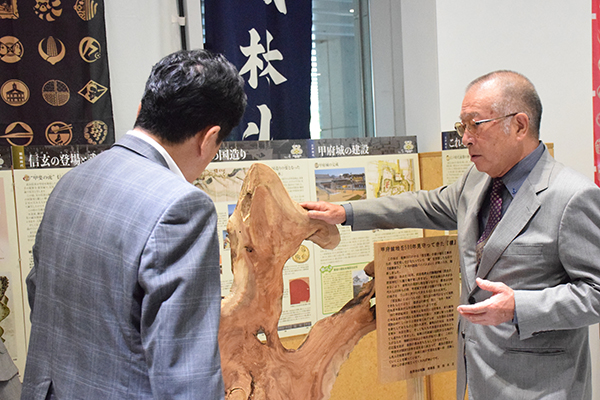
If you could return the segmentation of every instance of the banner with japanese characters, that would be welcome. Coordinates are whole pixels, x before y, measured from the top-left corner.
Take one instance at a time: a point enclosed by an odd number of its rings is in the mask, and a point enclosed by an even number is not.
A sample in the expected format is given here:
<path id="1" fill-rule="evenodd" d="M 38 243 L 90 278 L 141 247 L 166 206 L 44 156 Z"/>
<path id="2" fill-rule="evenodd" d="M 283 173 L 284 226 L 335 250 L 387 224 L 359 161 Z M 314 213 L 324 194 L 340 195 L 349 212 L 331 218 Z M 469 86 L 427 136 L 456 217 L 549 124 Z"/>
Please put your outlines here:
<path id="1" fill-rule="evenodd" d="M 2 0 L 0 7 L 0 146 L 14 146 L 45 145 L 60 146 L 71 144 L 110 144 L 114 142 L 114 128 L 110 87 L 103 0 Z"/>
<path id="2" fill-rule="evenodd" d="M 312 1 L 268 0 L 205 0 L 205 49 L 224 54 L 236 66 L 246 82 L 245 90 L 248 96 L 248 105 L 242 121 L 231 134 L 228 140 L 310 139 L 309 125 L 310 119 L 310 94 L 312 7 Z"/>

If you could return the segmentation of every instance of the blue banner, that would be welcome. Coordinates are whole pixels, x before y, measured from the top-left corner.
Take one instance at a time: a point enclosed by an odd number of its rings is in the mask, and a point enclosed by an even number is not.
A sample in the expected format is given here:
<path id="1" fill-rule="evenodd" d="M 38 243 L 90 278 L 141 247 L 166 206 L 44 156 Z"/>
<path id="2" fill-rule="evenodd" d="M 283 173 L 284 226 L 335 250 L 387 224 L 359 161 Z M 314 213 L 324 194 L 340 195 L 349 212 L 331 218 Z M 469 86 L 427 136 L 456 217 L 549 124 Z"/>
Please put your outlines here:
<path id="1" fill-rule="evenodd" d="M 310 138 L 309 126 L 310 118 L 310 94 L 312 6 L 312 0 L 205 0 L 205 49 L 224 54 L 238 69 L 246 82 L 245 90 L 248 96 L 248 105 L 241 123 L 230 135 L 229 140 L 259 140 L 304 139 Z"/>

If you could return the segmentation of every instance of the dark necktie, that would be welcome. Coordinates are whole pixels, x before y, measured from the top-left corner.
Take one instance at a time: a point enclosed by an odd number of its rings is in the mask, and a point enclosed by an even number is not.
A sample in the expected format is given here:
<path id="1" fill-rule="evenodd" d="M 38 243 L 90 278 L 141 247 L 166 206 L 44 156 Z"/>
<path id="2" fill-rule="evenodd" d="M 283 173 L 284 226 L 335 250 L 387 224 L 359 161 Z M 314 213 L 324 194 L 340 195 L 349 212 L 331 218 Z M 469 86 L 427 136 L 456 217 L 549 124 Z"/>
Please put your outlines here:
<path id="1" fill-rule="evenodd" d="M 476 248 L 477 260 L 478 264 L 481 259 L 483 248 L 489 237 L 501 218 L 502 212 L 502 201 L 501 192 L 503 188 L 503 181 L 499 178 L 494 178 L 492 184 L 492 188 L 489 195 L 490 201 L 490 208 L 487 223 L 481 236 L 478 240 Z"/>

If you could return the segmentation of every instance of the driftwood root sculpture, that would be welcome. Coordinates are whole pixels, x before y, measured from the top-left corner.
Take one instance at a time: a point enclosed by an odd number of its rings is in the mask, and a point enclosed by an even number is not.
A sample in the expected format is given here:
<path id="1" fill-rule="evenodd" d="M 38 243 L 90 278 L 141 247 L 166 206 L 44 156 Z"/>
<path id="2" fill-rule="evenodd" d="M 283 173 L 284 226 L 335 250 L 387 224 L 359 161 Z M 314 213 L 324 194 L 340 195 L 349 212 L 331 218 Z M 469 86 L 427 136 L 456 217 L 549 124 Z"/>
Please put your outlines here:
<path id="1" fill-rule="evenodd" d="M 228 224 L 234 279 L 230 294 L 222 301 L 221 320 L 219 339 L 227 400 L 318 400 L 327 399 L 341 365 L 360 338 L 375 328 L 375 309 L 369 303 L 374 294 L 374 279 L 364 285 L 361 292 L 337 313 L 316 323 L 299 348 L 295 350 L 286 349 L 280 342 L 277 327 L 282 308 L 283 280 L 282 272 L 285 263 L 297 250 L 305 238 L 327 249 L 335 248 L 340 240 L 337 228 L 321 221 L 311 220 L 304 209 L 290 198 L 277 174 L 265 164 L 253 164 L 246 176 L 235 211 L 230 218 Z M 258 340 L 259 333 L 265 333 L 266 343 Z M 364 268 L 373 277 L 373 265 Z"/>

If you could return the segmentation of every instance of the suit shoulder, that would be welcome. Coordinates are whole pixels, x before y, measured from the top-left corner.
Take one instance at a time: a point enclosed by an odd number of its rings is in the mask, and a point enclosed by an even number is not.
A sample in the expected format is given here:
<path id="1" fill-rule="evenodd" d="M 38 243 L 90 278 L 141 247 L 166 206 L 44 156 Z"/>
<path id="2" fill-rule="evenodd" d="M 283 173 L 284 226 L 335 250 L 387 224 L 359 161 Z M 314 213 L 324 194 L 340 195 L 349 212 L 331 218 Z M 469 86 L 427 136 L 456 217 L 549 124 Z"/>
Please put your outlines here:
<path id="1" fill-rule="evenodd" d="M 564 190 L 571 189 L 569 190 L 577 191 L 586 188 L 584 189 L 600 190 L 600 188 L 589 178 L 583 174 L 556 161 L 556 164 L 552 172 L 550 181 L 552 185 L 562 186 Z"/>

